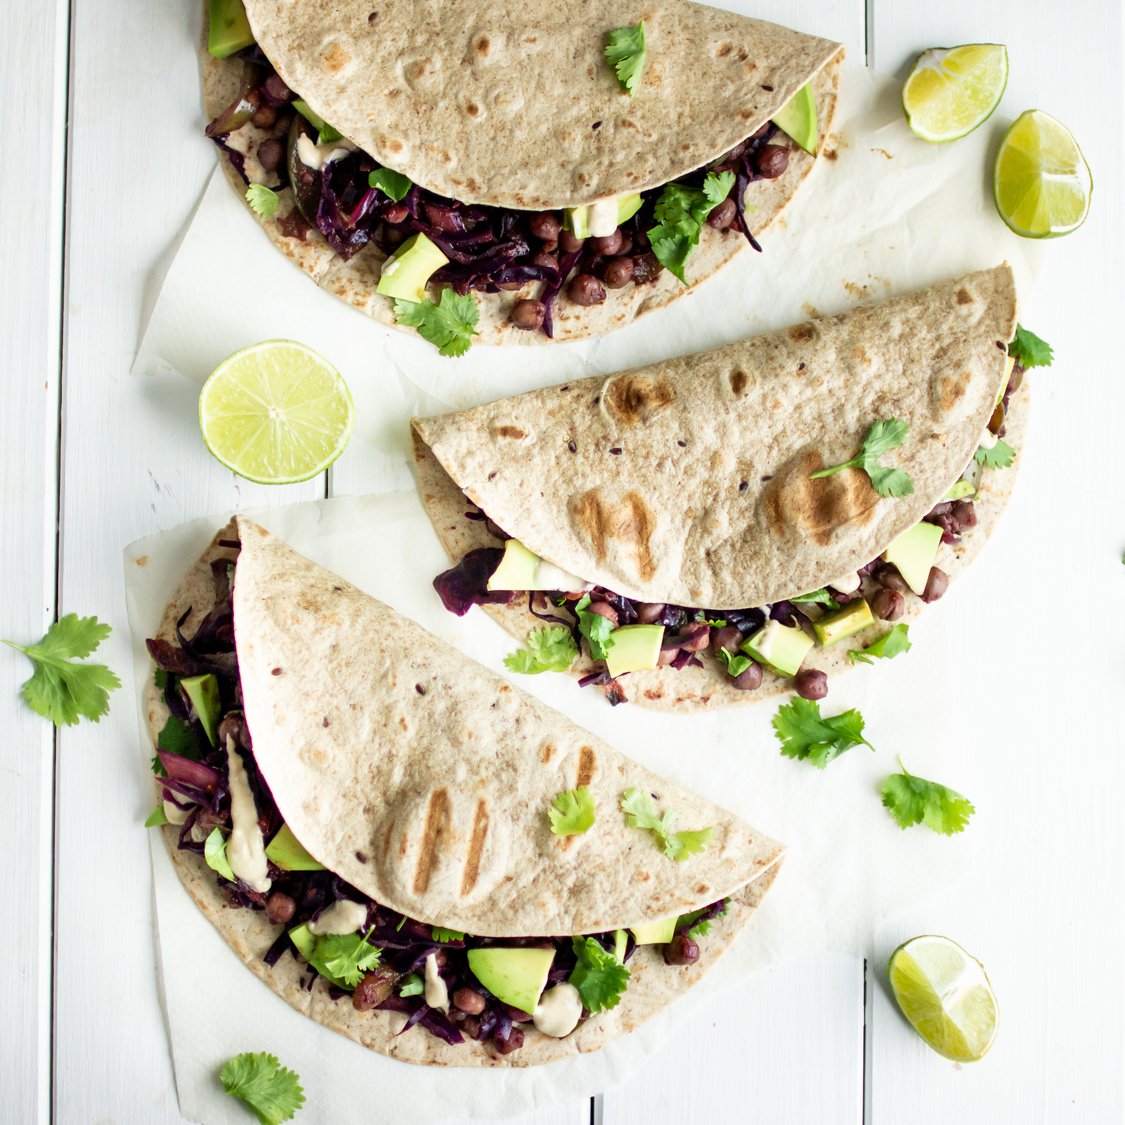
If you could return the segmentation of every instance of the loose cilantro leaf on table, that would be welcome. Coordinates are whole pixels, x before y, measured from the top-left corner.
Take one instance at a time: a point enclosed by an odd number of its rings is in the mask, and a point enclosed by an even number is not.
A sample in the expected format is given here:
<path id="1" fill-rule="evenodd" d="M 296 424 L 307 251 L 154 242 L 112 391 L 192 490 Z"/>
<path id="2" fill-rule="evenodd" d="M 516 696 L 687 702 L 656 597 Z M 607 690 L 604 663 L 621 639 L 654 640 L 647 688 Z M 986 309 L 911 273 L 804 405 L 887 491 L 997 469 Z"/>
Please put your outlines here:
<path id="1" fill-rule="evenodd" d="M 746 670 L 753 661 L 750 657 L 740 653 L 732 654 L 725 647 L 719 650 L 719 657 L 723 662 L 727 672 L 732 677 L 736 677 Z"/>
<path id="2" fill-rule="evenodd" d="M 347 988 L 356 988 L 365 973 L 379 966 L 382 950 L 368 942 L 369 930 L 367 934 L 325 935 L 318 937 L 315 952 L 316 958 L 315 967 L 319 969 L 323 967 L 332 978 L 342 982 Z"/>
<path id="3" fill-rule="evenodd" d="M 564 626 L 536 628 L 528 634 L 526 648 L 519 649 L 507 655 L 503 662 L 510 670 L 522 674 L 536 674 L 548 671 L 562 672 L 567 670 L 578 655 L 577 646 L 569 629 Z"/>
<path id="4" fill-rule="evenodd" d="M 412 972 L 401 978 L 399 989 L 399 996 L 406 997 L 424 994 L 424 982 L 422 977 L 418 973 Z"/>
<path id="5" fill-rule="evenodd" d="M 909 427 L 907 422 L 895 418 L 876 421 L 871 427 L 858 454 L 846 462 L 811 473 L 809 479 L 819 479 L 849 468 L 859 468 L 867 474 L 875 491 L 881 496 L 898 498 L 912 494 L 914 490 L 914 483 L 905 471 L 880 465 L 878 460 L 889 452 L 901 446 L 905 440 Z"/>
<path id="6" fill-rule="evenodd" d="M 979 446 L 975 454 L 975 460 L 984 467 L 990 469 L 1010 467 L 1015 457 L 1016 450 L 1001 439 L 997 439 L 992 447 Z"/>
<path id="7" fill-rule="evenodd" d="M 205 842 L 204 858 L 208 866 L 217 873 L 232 883 L 236 883 L 237 879 L 229 863 L 226 840 L 221 830 L 217 827 L 210 833 Z"/>
<path id="8" fill-rule="evenodd" d="M 261 1125 L 278 1125 L 293 1118 L 306 1101 L 298 1075 L 290 1069 L 282 1067 L 274 1055 L 263 1053 L 243 1053 L 225 1062 L 220 1073 L 220 1080 L 227 1093 L 243 1101 L 256 1115 Z"/>
<path id="9" fill-rule="evenodd" d="M 563 791 L 556 796 L 548 813 L 552 833 L 561 836 L 570 836 L 582 834 L 589 830 L 595 823 L 595 804 L 589 789 L 583 785 L 571 790 Z"/>
<path id="10" fill-rule="evenodd" d="M 574 606 L 579 625 L 579 632 L 586 640 L 589 646 L 592 658 L 596 660 L 605 660 L 609 649 L 613 643 L 611 635 L 614 629 L 612 622 L 607 618 L 587 610 L 592 600 L 587 593 Z"/>
<path id="11" fill-rule="evenodd" d="M 665 186 L 654 208 L 654 214 L 658 225 L 648 231 L 652 251 L 659 261 L 682 282 L 686 283 L 684 269 L 687 258 L 699 241 L 702 227 L 712 210 L 726 199 L 735 181 L 733 172 L 708 173 L 701 188 L 697 189 L 680 183 L 671 183 Z"/>
<path id="12" fill-rule="evenodd" d="M 909 651 L 912 645 L 908 638 L 909 625 L 901 623 L 893 626 L 891 630 L 881 636 L 870 645 L 860 650 L 852 649 L 848 652 L 849 663 L 873 663 L 873 658 L 890 659 L 902 653 Z"/>
<path id="13" fill-rule="evenodd" d="M 395 301 L 395 316 L 398 323 L 416 328 L 422 337 L 438 348 L 440 355 L 448 357 L 461 356 L 469 350 L 479 319 L 479 308 L 471 295 L 459 295 L 451 289 L 444 289 L 437 304 L 432 301 L 412 302 L 399 299 Z"/>
<path id="14" fill-rule="evenodd" d="M 638 24 L 613 30 L 608 33 L 604 54 L 607 61 L 614 69 L 617 78 L 623 90 L 633 97 L 640 83 L 647 56 L 647 47 L 644 23 L 642 19 Z"/>
<path id="15" fill-rule="evenodd" d="M 371 172 L 368 178 L 370 187 L 380 190 L 394 202 L 399 202 L 408 194 L 413 182 L 406 176 L 387 168 L 378 168 Z"/>
<path id="16" fill-rule="evenodd" d="M 574 937 L 573 948 L 577 958 L 577 963 L 568 981 L 578 990 L 584 1008 L 592 1014 L 608 1010 L 617 1006 L 630 978 L 630 971 L 610 952 L 604 949 L 596 939 L 591 937 Z"/>
<path id="17" fill-rule="evenodd" d="M 82 618 L 70 613 L 52 624 L 43 638 L 36 644 L 24 646 L 9 640 L 0 642 L 27 655 L 33 663 L 34 673 L 22 686 L 22 696 L 32 709 L 58 726 L 76 724 L 82 717 L 97 721 L 109 711 L 108 693 L 120 687 L 119 678 L 105 665 L 75 662 L 92 654 L 111 633 L 111 627 L 93 616 Z"/>
<path id="18" fill-rule="evenodd" d="M 1053 361 L 1053 350 L 1050 345 L 1033 333 L 1018 324 L 1015 337 L 1008 345 L 1008 354 L 1014 356 L 1018 364 L 1025 369 L 1041 366 L 1050 366 Z"/>
<path id="19" fill-rule="evenodd" d="M 911 775 L 899 758 L 901 773 L 889 775 L 881 787 L 881 801 L 902 829 L 924 822 L 932 830 L 940 834 L 951 835 L 963 831 L 975 810 L 973 804 L 963 795 L 941 784 Z"/>
<path id="20" fill-rule="evenodd" d="M 821 769 L 841 754 L 858 745 L 865 745 L 874 750 L 873 746 L 863 737 L 864 721 L 859 711 L 852 709 L 832 717 L 821 717 L 819 703 L 795 697 L 790 703 L 781 705 L 772 721 L 783 755 L 800 760 L 807 760 Z"/>
<path id="21" fill-rule="evenodd" d="M 440 942 L 463 941 L 466 935 L 462 932 L 435 926 L 432 929 L 432 940 Z"/>
<path id="22" fill-rule="evenodd" d="M 622 796 L 620 806 L 628 826 L 649 831 L 668 857 L 678 862 L 703 851 L 713 839 L 713 829 L 709 827 L 697 830 L 678 832 L 673 831 L 676 814 L 669 809 L 659 816 L 650 795 L 635 788 L 629 788 Z"/>
<path id="23" fill-rule="evenodd" d="M 268 219 L 276 215 L 280 205 L 278 193 L 263 184 L 253 183 L 246 189 L 245 198 L 252 210 L 261 217 Z"/>

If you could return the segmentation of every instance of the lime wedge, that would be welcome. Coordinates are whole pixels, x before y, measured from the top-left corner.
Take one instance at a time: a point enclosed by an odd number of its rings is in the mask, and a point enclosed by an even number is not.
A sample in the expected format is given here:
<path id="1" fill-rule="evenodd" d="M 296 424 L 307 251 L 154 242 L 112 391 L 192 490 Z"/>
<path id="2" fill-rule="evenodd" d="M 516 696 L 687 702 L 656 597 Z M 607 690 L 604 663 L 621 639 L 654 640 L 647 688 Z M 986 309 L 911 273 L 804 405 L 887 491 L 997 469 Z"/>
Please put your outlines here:
<path id="1" fill-rule="evenodd" d="M 1008 79 L 1008 57 L 1006 47 L 998 44 L 971 44 L 949 48 L 931 48 L 920 54 L 903 88 L 902 101 L 910 128 L 922 139 L 933 142 L 947 142 L 966 136 L 990 117 L 1002 97 Z"/>
<path id="2" fill-rule="evenodd" d="M 778 112 L 772 119 L 773 123 L 803 149 L 811 154 L 815 155 L 818 141 L 818 128 L 815 98 L 811 84 L 805 84 Z"/>
<path id="3" fill-rule="evenodd" d="M 199 399 L 199 420 L 204 441 L 211 454 L 235 473 L 257 483 L 282 484 L 303 481 L 319 474 L 337 459 L 346 446 L 352 430 L 354 409 L 351 395 L 341 376 L 320 354 L 295 341 L 273 340 L 243 348 L 222 362 L 206 381 Z"/>
<path id="4" fill-rule="evenodd" d="M 926 1043 L 944 1057 L 960 1062 L 973 1062 L 982 1059 L 993 1044 L 997 1029 L 997 1004 L 983 966 L 956 943 L 945 937 L 927 935 L 908 940 L 892 954 L 888 964 L 889 985 L 902 1013 Z"/>
<path id="5" fill-rule="evenodd" d="M 1040 110 L 1029 110 L 1017 118 L 1002 140 L 994 165 L 993 185 L 995 204 L 1005 223 L 1019 236 L 1034 238 L 1056 237 L 1067 234 L 1081 226 L 1088 214 L 1093 187 L 1090 169 L 1074 137 L 1059 121 Z"/>

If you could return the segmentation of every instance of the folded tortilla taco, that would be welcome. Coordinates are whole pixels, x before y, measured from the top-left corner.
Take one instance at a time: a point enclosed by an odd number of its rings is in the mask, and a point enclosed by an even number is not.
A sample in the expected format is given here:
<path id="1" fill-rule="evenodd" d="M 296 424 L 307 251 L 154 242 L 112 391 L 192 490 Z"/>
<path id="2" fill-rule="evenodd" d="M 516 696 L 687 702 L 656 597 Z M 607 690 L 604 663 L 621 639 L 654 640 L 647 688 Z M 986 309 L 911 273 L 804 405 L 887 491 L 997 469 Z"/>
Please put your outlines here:
<path id="1" fill-rule="evenodd" d="M 223 529 L 183 580 L 148 647 L 157 668 L 147 697 L 160 803 L 148 821 L 162 832 L 180 879 L 211 922 L 254 973 L 298 1010 L 370 1048 L 407 1061 L 448 1065 L 531 1065 L 598 1048 L 645 1020 L 698 980 L 747 923 L 776 874 L 783 849 L 724 810 L 661 779 L 246 520 L 239 518 Z"/>
<path id="2" fill-rule="evenodd" d="M 416 327 L 448 354 L 458 354 L 472 336 L 489 343 L 581 338 L 610 330 L 672 301 L 712 273 L 771 224 L 810 171 L 833 119 L 842 46 L 776 25 L 680 0 L 589 5 L 580 0 L 519 7 L 493 0 L 461 5 L 434 0 L 329 3 L 292 0 L 209 1 L 202 71 L 208 134 L 224 151 L 226 172 L 276 245 L 325 289 L 382 322 Z"/>
<path id="3" fill-rule="evenodd" d="M 464 411 L 413 421 L 417 473 L 425 507 L 455 567 L 434 580 L 446 608 L 461 615 L 478 603 L 528 646 L 508 659 L 518 671 L 568 670 L 611 698 L 673 709 L 711 708 L 794 688 L 808 699 L 825 695 L 828 672 L 908 649 L 906 621 L 940 596 L 977 553 L 1009 497 L 1026 417 L 1027 391 L 1016 394 L 1031 359 L 1019 349 L 1013 274 L 1006 264 L 909 295 L 606 378 L 585 378 Z"/>

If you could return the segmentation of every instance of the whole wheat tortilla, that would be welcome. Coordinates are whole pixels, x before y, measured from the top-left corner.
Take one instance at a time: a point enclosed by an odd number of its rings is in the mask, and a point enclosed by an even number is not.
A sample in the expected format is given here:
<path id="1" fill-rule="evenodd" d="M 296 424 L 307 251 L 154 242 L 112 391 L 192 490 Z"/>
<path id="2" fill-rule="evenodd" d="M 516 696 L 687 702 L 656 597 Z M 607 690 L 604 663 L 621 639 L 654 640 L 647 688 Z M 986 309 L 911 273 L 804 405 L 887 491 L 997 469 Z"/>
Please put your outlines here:
<path id="1" fill-rule="evenodd" d="M 643 947 L 629 964 L 634 975 L 621 1006 L 587 1020 L 571 1037 L 554 1041 L 529 1028 L 524 1049 L 503 1058 L 475 1040 L 453 1048 L 427 1033 L 394 1037 L 404 1018 L 394 1013 L 356 1013 L 347 1000 L 333 1002 L 321 985 L 308 992 L 301 984 L 308 971 L 291 956 L 271 969 L 260 959 L 281 931 L 258 912 L 229 906 L 216 878 L 198 856 L 177 849 L 178 827 L 161 830 L 179 877 L 209 920 L 254 972 L 294 1007 L 367 1046 L 406 1061 L 454 1065 L 530 1065 L 596 1049 L 648 1018 L 703 974 L 749 920 L 776 873 L 783 849 L 727 812 L 650 773 L 348 584 L 293 552 L 256 525 L 242 519 L 220 531 L 168 605 L 157 635 L 173 641 L 176 621 L 190 608 L 184 628 L 190 634 L 214 602 L 210 561 L 235 555 L 218 540 L 243 539 L 235 576 L 235 626 L 245 709 L 259 767 L 290 829 L 317 860 L 381 904 L 431 924 L 497 936 L 597 932 L 693 910 L 730 894 L 732 908 L 712 926 L 699 962 L 683 969 L 664 966 L 658 950 Z M 627 828 L 616 804 L 622 791 L 632 784 L 659 795 L 660 807 L 676 810 L 680 828 L 713 826 L 716 836 L 705 852 L 678 864 L 666 858 L 647 832 Z M 545 813 L 556 792 L 585 780 L 595 797 L 599 821 L 581 837 L 554 837 Z M 150 685 L 147 717 L 154 742 L 169 716 L 161 693 Z"/>
<path id="2" fill-rule="evenodd" d="M 497 547 L 497 541 L 482 522 L 466 519 L 465 491 L 477 503 L 469 488 L 462 492 L 463 474 L 455 481 L 424 440 L 431 437 L 443 449 L 450 448 L 443 443 L 455 439 L 464 455 L 471 460 L 475 452 L 483 454 L 479 465 L 488 486 L 487 456 L 503 441 L 516 447 L 495 461 L 497 474 L 523 475 L 522 459 L 525 449 L 521 439 L 506 439 L 498 435 L 498 427 L 516 425 L 533 413 L 531 398 L 545 399 L 538 414 L 544 431 L 552 426 L 549 396 L 562 394 L 559 387 L 455 414 L 415 421 L 414 446 L 416 475 L 426 510 L 451 561 L 456 562 L 478 547 Z M 985 424 L 964 423 L 962 450 L 951 457 L 944 443 L 930 442 L 950 469 L 918 471 L 908 466 L 922 497 L 909 497 L 917 514 L 892 522 L 890 530 L 875 535 L 863 524 L 855 532 L 861 541 L 847 560 L 838 556 L 827 558 L 828 551 L 811 539 L 794 539 L 790 555 L 778 557 L 774 585 L 766 589 L 768 596 L 742 601 L 695 601 L 667 594 L 644 598 L 649 601 L 696 605 L 712 609 L 746 609 L 780 600 L 797 592 L 820 587 L 878 557 L 890 541 L 933 507 L 971 459 Z M 650 387 L 637 379 L 667 378 L 669 386 L 682 386 L 686 380 L 696 393 L 692 400 L 700 406 L 703 427 L 714 421 L 725 422 L 732 408 L 728 403 L 705 405 L 700 401 L 709 387 L 713 395 L 726 396 L 723 385 L 730 371 L 755 371 L 746 361 L 731 369 L 731 353 L 759 341 L 772 341 L 784 351 L 808 334 L 833 357 L 846 353 L 848 346 L 876 354 L 870 337 L 860 330 L 867 321 L 855 321 L 857 312 L 877 312 L 882 306 L 833 317 L 710 352 L 611 378 L 570 382 L 566 395 L 573 405 L 581 397 L 605 386 Z M 692 711 L 751 702 L 792 690 L 792 682 L 765 669 L 764 683 L 755 692 L 743 692 L 730 685 L 730 678 L 715 660 L 703 659 L 703 667 L 659 668 L 650 672 L 635 672 L 621 678 L 620 685 L 627 700 L 661 710 Z M 1018 469 L 984 471 L 980 494 L 975 502 L 976 526 L 962 533 L 960 542 L 939 546 L 936 564 L 954 581 L 978 554 L 1008 502 Z M 868 645 L 887 630 L 882 621 L 833 648 L 813 648 L 802 667 L 819 668 L 832 675 L 850 667 L 846 651 Z M 683 513 L 684 496 L 700 495 L 705 482 L 688 477 L 694 465 L 710 466 L 718 452 L 739 447 L 722 444 L 715 448 L 704 447 L 684 469 L 669 475 L 667 503 L 672 514 Z M 516 638 L 523 640 L 531 629 L 540 628 L 543 622 L 530 612 L 524 597 L 510 605 L 486 605 L 482 608 Z M 1026 381 L 1009 401 L 1006 423 L 1009 443 L 1023 447 L 1031 391 Z M 963 279 L 964 283 L 991 277 L 997 282 L 1002 316 L 995 326 L 998 340 L 1007 340 L 1015 323 L 1014 309 L 1009 309 L 1011 293 L 1007 268 Z M 541 478 L 544 488 L 526 485 L 524 505 L 517 510 L 515 527 L 522 530 L 533 518 L 537 524 L 544 498 L 540 494 L 557 484 L 558 471 L 554 468 Z M 832 413 L 826 419 L 829 429 L 836 423 L 832 414 L 842 418 L 847 396 L 855 385 L 845 363 L 833 377 L 839 384 L 823 386 L 823 401 Z M 884 305 L 900 306 L 904 336 L 894 347 L 907 346 L 906 333 L 922 333 L 914 296 Z M 853 446 L 848 448 L 849 439 L 830 439 L 836 453 L 825 459 L 827 463 L 845 459 L 855 450 L 872 417 L 855 426 Z M 492 496 L 478 494 L 481 508 L 507 532 L 526 542 L 519 530 L 513 531 L 489 505 Z M 985 421 L 1004 370 L 1002 355 L 993 342 L 990 346 L 1000 358 L 997 370 L 992 372 Z M 582 577 L 591 577 L 591 561 L 574 567 L 548 550 L 543 556 Z M 633 462 L 634 480 L 660 480 L 653 468 L 641 460 Z M 578 678 L 592 672 L 595 664 L 583 652 L 569 672 Z M 906 622 L 927 608 L 918 597 L 907 597 Z M 908 449 L 904 447 L 885 459 L 899 465 L 908 465 L 899 455 Z M 743 563 L 740 556 L 739 566 L 753 567 L 753 543 Z M 775 348 L 765 346 L 754 350 L 771 358 Z M 907 504 L 906 499 L 886 499 L 881 505 Z M 742 574 L 716 576 L 736 583 Z M 614 466 L 626 459 L 624 451 L 611 460 Z M 953 281 L 954 302 L 963 284 Z M 784 443 L 787 434 L 778 431 L 773 440 Z M 813 369 L 813 359 L 800 359 L 808 369 Z M 879 404 L 880 397 L 865 398 L 864 403 Z M 689 415 L 685 422 L 692 424 L 691 434 L 699 433 Z M 571 416 L 578 425 L 583 419 L 575 410 Z M 629 438 L 627 448 L 637 449 L 636 440 Z M 604 413 L 597 415 L 596 426 L 605 422 Z M 574 440 L 577 446 L 583 439 L 577 429 Z M 620 476 L 605 478 L 620 486 Z M 605 586 L 621 592 L 611 579 Z M 964 288 L 965 293 L 977 293 L 972 285 Z M 515 450 L 521 450 L 521 460 L 515 460 Z M 802 567 L 801 553 L 810 566 Z M 476 451 L 470 449 L 473 441 L 479 443 Z M 926 449 L 926 456 L 933 456 L 934 450 Z M 515 414 L 506 408 L 515 405 Z M 876 406 L 876 416 L 884 416 Z"/>
<path id="3" fill-rule="evenodd" d="M 685 295 L 695 284 L 711 276 L 747 244 L 739 231 L 718 232 L 705 224 L 700 242 L 687 261 L 688 287 L 664 270 L 653 283 L 608 291 L 605 303 L 591 307 L 576 306 L 562 294 L 554 310 L 554 341 L 593 337 L 624 325 Z M 385 254 L 372 244 L 346 262 L 338 257 L 320 234 L 312 230 L 304 241 L 285 236 L 281 225 L 294 208 L 291 190 L 280 190 L 281 207 L 273 219 L 255 218 L 272 242 L 321 287 L 376 320 L 396 327 L 392 301 L 375 292 Z M 816 96 L 821 150 L 825 144 L 835 112 L 842 48 L 808 36 L 797 36 L 809 48 L 802 67 L 774 90 L 797 88 L 812 79 Z M 777 218 L 815 164 L 815 157 L 792 145 L 787 169 L 779 178 L 750 184 L 747 191 L 755 234 L 761 234 Z M 476 294 L 480 315 L 476 341 L 489 344 L 548 343 L 552 340 L 541 332 L 520 331 L 508 319 L 513 304 L 538 292 L 538 283 L 531 283 L 519 290 Z M 215 60 L 206 50 L 206 30 L 200 56 L 204 111 L 210 121 L 230 103 L 238 90 L 243 64 L 238 58 Z M 701 122 L 730 130 L 731 143 L 718 146 L 711 155 L 723 154 L 759 127 L 784 101 L 777 101 L 763 117 L 740 118 L 737 112 L 716 113 L 714 104 L 697 120 L 683 116 L 681 102 L 663 107 L 668 129 L 702 127 Z M 230 145 L 245 155 L 247 174 L 252 181 L 273 184 L 277 177 L 264 171 L 255 156 L 259 143 L 271 134 L 250 124 L 229 137 Z M 444 190 L 426 180 L 421 170 L 401 161 L 385 161 L 432 191 Z M 665 178 L 653 181 L 659 185 L 700 166 L 709 156 L 692 163 L 685 158 Z M 220 156 L 225 175 L 242 197 L 246 186 L 224 155 Z M 502 193 L 507 182 L 498 164 L 485 182 L 489 192 Z M 652 159 L 672 159 L 675 147 L 658 139 L 651 147 Z M 534 132 L 523 139 L 524 152 L 531 143 L 542 146 L 542 119 L 536 118 Z M 749 41 L 731 47 L 735 56 L 744 50 L 751 59 Z M 318 103 L 314 92 L 294 86 L 315 107 Z M 495 159 L 514 150 L 497 145 L 490 154 Z M 767 247 L 762 269 L 772 269 Z M 305 4 L 303 8 L 327 10 L 323 5 Z M 740 19 L 718 11 L 714 15 L 736 20 Z M 588 202 L 596 196 L 591 192 L 580 201 Z M 688 66 L 685 80 L 696 75 Z M 484 202 L 503 203 L 499 196 Z M 516 159 L 522 173 L 526 161 Z M 740 21 L 756 27 L 761 21 Z M 464 139 L 459 127 L 454 139 Z M 455 115 L 446 123 L 457 125 Z M 711 13 L 685 4 L 685 8 Z M 560 132 L 552 126 L 552 139 Z"/>

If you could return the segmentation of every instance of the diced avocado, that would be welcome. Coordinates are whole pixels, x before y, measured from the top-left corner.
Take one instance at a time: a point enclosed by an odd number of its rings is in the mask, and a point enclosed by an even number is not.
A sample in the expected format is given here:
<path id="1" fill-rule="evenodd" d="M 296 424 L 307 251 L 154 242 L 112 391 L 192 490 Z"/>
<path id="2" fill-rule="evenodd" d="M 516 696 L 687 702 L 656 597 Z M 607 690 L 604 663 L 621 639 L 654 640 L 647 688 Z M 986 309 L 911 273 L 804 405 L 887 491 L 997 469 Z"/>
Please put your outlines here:
<path id="1" fill-rule="evenodd" d="M 673 916 L 666 919 L 631 927 L 636 943 L 640 945 L 665 944 L 673 939 L 678 916 Z"/>
<path id="2" fill-rule="evenodd" d="M 775 620 L 770 620 L 741 645 L 741 651 L 759 663 L 766 665 L 782 676 L 794 676 L 815 642 L 797 626 L 786 626 Z"/>
<path id="3" fill-rule="evenodd" d="M 529 550 L 517 539 L 508 539 L 505 544 L 503 558 L 486 585 L 489 591 L 525 591 L 533 589 L 541 560 L 539 556 Z"/>
<path id="4" fill-rule="evenodd" d="M 342 134 L 311 109 L 306 102 L 300 99 L 294 99 L 291 103 L 294 109 L 304 117 L 317 131 L 318 135 L 317 140 L 319 144 L 331 143 L 333 141 L 341 139 Z"/>
<path id="5" fill-rule="evenodd" d="M 467 957 L 470 970 L 485 988 L 503 1003 L 509 1004 L 525 1012 L 533 1014 L 545 987 L 554 957 L 554 949 L 529 947 L 494 947 L 468 949 Z"/>
<path id="6" fill-rule="evenodd" d="M 614 955 L 618 962 L 624 963 L 628 940 L 628 936 L 625 930 L 621 929 L 616 929 L 614 936 Z"/>
<path id="7" fill-rule="evenodd" d="M 893 564 L 914 593 L 920 596 L 925 590 L 943 533 L 942 527 L 922 521 L 903 533 L 891 543 L 882 556 L 885 561 Z"/>
<path id="8" fill-rule="evenodd" d="M 448 259 L 438 247 L 422 233 L 417 233 L 404 241 L 392 256 L 384 262 L 376 292 L 387 296 L 417 303 L 426 300 L 426 284 L 434 272 L 448 263 Z"/>
<path id="9" fill-rule="evenodd" d="M 278 867 L 288 871 L 311 871 L 326 870 L 323 866 L 310 855 L 295 837 L 287 825 L 284 824 L 265 849 L 267 857 Z"/>
<path id="10" fill-rule="evenodd" d="M 811 84 L 805 84 L 778 112 L 772 119 L 773 123 L 803 149 L 815 156 L 818 139 L 817 113 L 814 92 Z"/>
<path id="11" fill-rule="evenodd" d="M 288 931 L 289 938 L 305 960 L 323 976 L 339 988 L 351 991 L 351 987 L 339 976 L 332 972 L 319 954 L 318 948 L 319 938 L 311 932 L 305 923 Z"/>
<path id="12" fill-rule="evenodd" d="M 626 672 L 649 670 L 657 668 L 664 632 L 664 625 L 628 625 L 614 630 L 610 636 L 612 643 L 607 650 L 606 665 L 611 676 L 615 677 Z"/>
<path id="13" fill-rule="evenodd" d="M 861 598 L 850 602 L 834 613 L 825 616 L 812 624 L 819 644 L 823 647 L 829 647 L 875 623 L 875 619 L 866 600 Z"/>
<path id="14" fill-rule="evenodd" d="M 208 38 L 208 51 L 214 58 L 226 58 L 245 48 L 253 45 L 255 41 L 244 10 L 243 0 L 210 0 Z"/>
<path id="15" fill-rule="evenodd" d="M 959 479 L 948 491 L 943 498 L 944 501 L 953 501 L 975 495 L 976 487 L 971 480 L 964 479 Z"/>
<path id="16" fill-rule="evenodd" d="M 212 674 L 183 678 L 180 682 L 191 703 L 212 747 L 217 745 L 217 729 L 220 717 L 221 705 L 218 682 L 216 676 Z"/>
<path id="17" fill-rule="evenodd" d="M 589 207 L 584 205 L 577 207 L 564 209 L 563 228 L 572 232 L 576 238 L 584 238 L 589 237 Z"/>
<path id="18" fill-rule="evenodd" d="M 1015 362 L 1015 357 L 1010 354 L 1007 357 L 1002 379 L 997 393 L 996 404 L 1000 403 L 1006 390 L 1014 368 Z"/>
<path id="19" fill-rule="evenodd" d="M 643 201 L 640 193 L 628 193 L 618 197 L 618 225 L 622 224 L 632 217 L 642 206 Z"/>
<path id="20" fill-rule="evenodd" d="M 634 215 L 642 205 L 643 201 L 640 193 L 627 193 L 609 200 L 600 201 L 596 204 L 564 209 L 563 227 L 572 232 L 576 238 L 584 238 L 596 236 L 600 225 L 608 226 L 603 213 L 611 203 L 616 203 L 616 225 L 621 225 Z"/>

